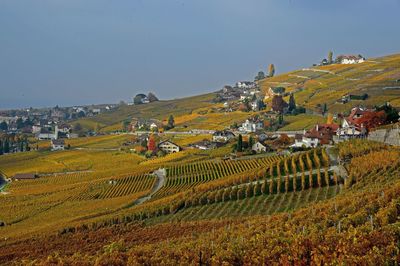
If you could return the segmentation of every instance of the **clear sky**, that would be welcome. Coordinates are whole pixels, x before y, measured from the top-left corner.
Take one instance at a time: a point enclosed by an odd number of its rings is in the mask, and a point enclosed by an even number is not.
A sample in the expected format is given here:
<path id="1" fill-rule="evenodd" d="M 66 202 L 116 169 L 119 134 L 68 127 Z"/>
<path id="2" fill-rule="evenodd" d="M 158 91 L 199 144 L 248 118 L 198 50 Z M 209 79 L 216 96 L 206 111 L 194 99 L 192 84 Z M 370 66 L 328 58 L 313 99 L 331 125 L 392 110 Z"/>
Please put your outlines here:
<path id="1" fill-rule="evenodd" d="M 363 54 L 367 58 L 400 52 L 400 0 L 84 0 L 0 0 L 0 109 L 18 107 L 67 105 L 117 102 L 131 99 L 136 93 L 153 91 L 162 99 L 174 98 L 217 90 L 225 84 L 231 84 L 239 80 L 251 80 L 259 70 L 265 70 L 269 63 L 274 63 L 279 73 L 310 65 L 319 61 L 331 50 L 336 54 L 347 53 Z"/>

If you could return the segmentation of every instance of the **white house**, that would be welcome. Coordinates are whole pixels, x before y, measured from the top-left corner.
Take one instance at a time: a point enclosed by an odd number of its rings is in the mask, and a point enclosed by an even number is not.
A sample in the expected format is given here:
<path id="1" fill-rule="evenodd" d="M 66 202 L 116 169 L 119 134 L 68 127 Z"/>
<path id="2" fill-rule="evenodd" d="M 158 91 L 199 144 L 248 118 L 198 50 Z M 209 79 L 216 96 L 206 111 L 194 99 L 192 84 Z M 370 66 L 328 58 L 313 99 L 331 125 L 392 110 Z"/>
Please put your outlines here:
<path id="1" fill-rule="evenodd" d="M 248 132 L 248 133 L 252 132 L 256 132 L 263 129 L 264 127 L 263 121 L 256 119 L 247 119 L 242 125 L 239 129 L 240 131 L 244 132 Z"/>
<path id="2" fill-rule="evenodd" d="M 224 131 L 216 131 L 213 135 L 213 141 L 216 142 L 227 142 L 235 137 L 234 133 L 230 132 L 232 131 L 222 130 Z"/>
<path id="3" fill-rule="evenodd" d="M 52 151 L 64 150 L 65 148 L 65 144 L 64 140 L 52 139 L 51 142 L 52 147 Z"/>
<path id="4" fill-rule="evenodd" d="M 340 64 L 356 64 L 365 62 L 365 58 L 360 55 L 357 56 L 353 55 L 342 55 L 338 57 L 337 60 Z"/>
<path id="5" fill-rule="evenodd" d="M 319 139 L 318 138 L 310 137 L 306 137 L 305 135 L 301 134 L 296 134 L 295 137 L 295 142 L 291 147 L 299 148 L 303 147 L 308 148 L 317 147 L 319 143 Z"/>
<path id="6" fill-rule="evenodd" d="M 252 150 L 253 151 L 254 151 L 258 153 L 266 152 L 267 150 L 267 145 L 262 143 L 258 141 L 258 143 L 257 141 L 254 145 L 253 143 Z"/>
<path id="7" fill-rule="evenodd" d="M 49 140 L 56 139 L 56 134 L 54 133 L 48 132 L 44 132 L 46 133 L 39 133 L 37 138 L 40 140 Z"/>
<path id="8" fill-rule="evenodd" d="M 175 153 L 180 151 L 181 149 L 178 145 L 170 141 L 164 141 L 159 143 L 158 148 L 166 153 Z"/>
<path id="9" fill-rule="evenodd" d="M 153 131 L 157 131 L 158 129 L 158 128 L 157 124 L 153 123 L 150 125 L 150 130 Z"/>
<path id="10" fill-rule="evenodd" d="M 240 81 L 236 83 L 236 87 L 240 89 L 250 89 L 256 87 L 256 84 L 254 82 L 246 81 Z"/>

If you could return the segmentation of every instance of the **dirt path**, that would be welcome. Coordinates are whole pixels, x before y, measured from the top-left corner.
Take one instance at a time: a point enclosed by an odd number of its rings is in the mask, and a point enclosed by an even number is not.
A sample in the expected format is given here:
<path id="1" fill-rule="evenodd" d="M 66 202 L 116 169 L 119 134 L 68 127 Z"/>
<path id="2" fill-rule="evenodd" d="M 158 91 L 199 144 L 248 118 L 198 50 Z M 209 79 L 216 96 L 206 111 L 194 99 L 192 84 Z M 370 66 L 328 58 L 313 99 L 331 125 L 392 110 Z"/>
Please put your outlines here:
<path id="1" fill-rule="evenodd" d="M 166 170 L 164 169 L 159 169 L 154 172 L 157 178 L 157 180 L 150 193 L 146 196 L 144 196 L 136 200 L 133 204 L 134 205 L 139 205 L 151 199 L 152 196 L 164 186 L 166 175 Z"/>

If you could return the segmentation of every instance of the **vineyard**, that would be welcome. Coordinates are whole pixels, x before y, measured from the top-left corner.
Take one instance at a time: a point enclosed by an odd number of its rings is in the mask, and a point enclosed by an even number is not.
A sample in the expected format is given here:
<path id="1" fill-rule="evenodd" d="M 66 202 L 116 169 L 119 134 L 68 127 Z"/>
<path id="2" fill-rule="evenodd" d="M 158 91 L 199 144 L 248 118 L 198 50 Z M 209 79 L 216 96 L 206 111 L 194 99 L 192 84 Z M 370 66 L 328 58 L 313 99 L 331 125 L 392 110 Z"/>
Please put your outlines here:
<path id="1" fill-rule="evenodd" d="M 110 264 L 192 264 L 267 264 L 272 261 L 281 264 L 362 264 L 367 261 L 375 265 L 397 265 L 400 261 L 398 246 L 399 238 L 400 152 L 396 148 L 376 147 L 374 143 L 353 149 L 349 148 L 357 144 L 357 140 L 338 146 L 338 151 L 349 172 L 349 178 L 344 178 L 337 173 L 337 166 L 332 164 L 325 149 L 315 149 L 285 157 L 267 157 L 260 159 L 229 161 L 206 161 L 167 165 L 165 187 L 171 187 L 171 181 L 181 179 L 181 184 L 175 183 L 175 187 L 182 187 L 181 192 L 151 200 L 143 205 L 108 214 L 109 221 L 97 216 L 95 220 L 77 220 L 78 224 L 63 229 L 54 237 L 43 236 L 4 246 L 0 258 L 33 261 L 49 264 L 54 262 L 72 264 L 76 262 Z M 132 183 L 145 185 L 153 179 L 150 174 L 143 173 L 114 177 L 121 181 L 102 194 L 109 200 L 127 200 L 124 196 L 114 198 L 108 195 L 118 195 L 116 186 Z M 42 256 L 54 250 L 66 250 L 74 256 L 59 255 Z M 104 200 L 91 200 L 93 207 Z M 194 184 L 190 189 L 183 186 L 184 182 Z M 86 173 L 84 178 L 90 180 L 91 173 Z M 5 204 L 12 204 L 12 198 Z M 50 241 L 52 246 L 44 245 Z"/>
<path id="2" fill-rule="evenodd" d="M 0 218 L 7 226 L 0 228 L 0 233 L 9 239 L 27 239 L 22 241 L 1 242 L 0 259 L 29 259 L 32 253 L 45 264 L 53 261 L 54 257 L 43 257 L 39 254 L 49 254 L 48 249 L 67 250 L 76 257 L 61 256 L 56 259 L 65 262 L 77 259 L 92 263 L 98 260 L 105 264 L 113 264 L 117 258 L 127 263 L 141 263 L 149 261 L 157 265 L 164 261 L 175 265 L 182 257 L 198 262 L 200 257 L 206 263 L 238 260 L 243 263 L 258 264 L 273 259 L 283 264 L 297 261 L 288 257 L 295 250 L 303 255 L 314 251 L 313 261 L 325 260 L 353 264 L 355 258 L 367 258 L 379 264 L 389 258 L 396 260 L 397 253 L 390 247 L 399 240 L 391 226 L 398 222 L 400 186 L 400 151 L 377 143 L 355 140 L 338 145 L 335 152 L 344 165 L 336 165 L 330 158 L 332 151 L 320 148 L 285 156 L 269 156 L 232 160 L 206 159 L 193 153 L 172 156 L 164 161 L 157 159 L 153 164 L 137 161 L 129 167 L 123 162 L 115 162 L 116 168 L 97 167 L 92 170 L 62 174 L 48 174 L 34 180 L 14 181 L 7 188 L 7 194 L 1 195 Z M 338 252 L 334 260 L 317 251 L 322 246 L 334 251 L 339 244 L 331 239 L 340 239 L 340 245 L 348 249 L 354 245 L 353 236 L 368 242 L 364 247 L 366 251 L 350 258 Z M 148 200 L 138 205 L 133 204 L 139 198 L 148 196 L 160 179 L 154 171 L 160 168 L 166 169 L 162 187 Z M 369 257 L 372 246 L 379 249 L 382 256 Z M 240 250 L 245 250 L 248 254 L 260 250 L 259 256 L 246 257 Z M 378 235 L 384 239 L 380 243 L 375 240 Z M 101 251 L 109 248 L 115 251 L 109 253 Z M 271 252 L 276 245 L 283 248 Z M 86 238 L 84 247 L 78 243 Z M 87 257 L 83 258 L 77 252 L 82 252 Z M 41 243 L 52 242 L 50 247 Z M 201 255 L 188 251 L 197 250 Z M 263 253 L 268 246 L 269 253 Z M 30 250 L 25 253 L 18 250 Z M 304 247 L 311 249 L 305 252 Z"/>
<path id="3" fill-rule="evenodd" d="M 245 172 L 252 171 L 256 169 L 260 169 L 269 165 L 281 157 L 275 156 L 273 157 L 268 157 L 260 159 L 252 160 L 224 161 L 217 162 L 211 161 L 173 166 L 167 169 L 166 185 L 153 196 L 153 200 L 157 199 L 180 192 L 191 189 L 201 184 L 220 179 L 225 177 L 237 175 Z"/>

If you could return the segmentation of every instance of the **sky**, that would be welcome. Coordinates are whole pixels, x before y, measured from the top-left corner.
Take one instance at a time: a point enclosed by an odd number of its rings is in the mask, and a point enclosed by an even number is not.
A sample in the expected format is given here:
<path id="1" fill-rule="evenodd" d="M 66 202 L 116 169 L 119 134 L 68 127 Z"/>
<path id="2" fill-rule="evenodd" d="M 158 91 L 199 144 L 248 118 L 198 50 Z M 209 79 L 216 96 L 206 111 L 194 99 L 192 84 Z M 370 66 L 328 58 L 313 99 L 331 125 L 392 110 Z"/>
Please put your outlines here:
<path id="1" fill-rule="evenodd" d="M 367 57 L 376 57 L 400 52 L 400 0 L 195 0 L 0 0 L 0 109 L 27 107 L 64 106 L 105 103 L 116 103 L 121 100 L 130 101 L 135 94 L 152 91 L 163 100 L 215 91 L 227 84 L 232 84 L 240 80 L 252 80 L 258 71 L 267 69 L 268 64 L 274 63 L 277 73 L 281 73 L 312 65 L 325 57 L 330 49 L 336 54 L 361 54 Z"/>

